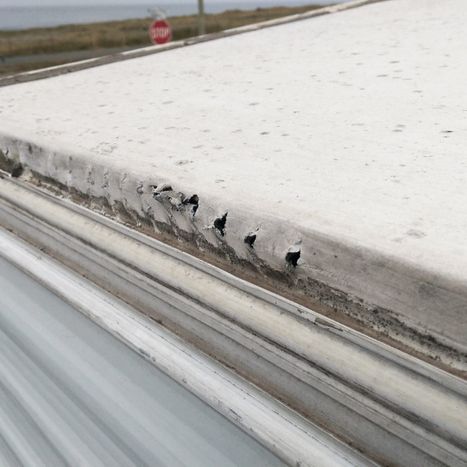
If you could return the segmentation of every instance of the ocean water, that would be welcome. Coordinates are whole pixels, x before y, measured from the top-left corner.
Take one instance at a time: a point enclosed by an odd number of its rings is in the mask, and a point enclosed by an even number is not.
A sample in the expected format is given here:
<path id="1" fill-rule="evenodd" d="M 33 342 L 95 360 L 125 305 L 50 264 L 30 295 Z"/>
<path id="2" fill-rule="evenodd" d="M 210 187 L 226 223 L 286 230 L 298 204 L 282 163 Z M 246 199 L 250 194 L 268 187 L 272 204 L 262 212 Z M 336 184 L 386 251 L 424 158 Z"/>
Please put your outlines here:
<path id="1" fill-rule="evenodd" d="M 0 30 L 13 30 L 55 26 L 69 24 L 76 24 L 128 19 L 133 18 L 142 18 L 150 16 L 149 9 L 156 4 L 137 4 L 111 6 L 107 5 L 69 6 L 0 7 Z M 251 10 L 258 7 L 279 6 L 295 6 L 311 4 L 328 4 L 341 2 L 344 0 L 274 0 L 268 1 L 264 0 L 231 2 L 212 2 L 208 0 L 205 4 L 206 13 L 218 13 L 226 10 L 237 9 Z M 157 4 L 168 16 L 189 15 L 197 12 L 197 2 L 194 0 L 188 3 Z"/>

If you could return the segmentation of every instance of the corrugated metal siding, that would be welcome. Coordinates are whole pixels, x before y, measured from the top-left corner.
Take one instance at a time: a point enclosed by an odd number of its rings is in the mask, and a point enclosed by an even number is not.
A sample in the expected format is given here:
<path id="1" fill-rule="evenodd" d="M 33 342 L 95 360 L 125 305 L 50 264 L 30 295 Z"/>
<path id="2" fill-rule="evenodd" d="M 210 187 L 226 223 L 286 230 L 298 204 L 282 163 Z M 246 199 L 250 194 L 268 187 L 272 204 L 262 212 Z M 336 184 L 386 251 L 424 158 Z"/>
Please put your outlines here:
<path id="1" fill-rule="evenodd" d="M 265 465 L 280 465 L 280 461 L 235 426 L 117 340 L 20 271 L 0 258 L 0 466 L 116 465 L 188 465 L 192 466 Z"/>

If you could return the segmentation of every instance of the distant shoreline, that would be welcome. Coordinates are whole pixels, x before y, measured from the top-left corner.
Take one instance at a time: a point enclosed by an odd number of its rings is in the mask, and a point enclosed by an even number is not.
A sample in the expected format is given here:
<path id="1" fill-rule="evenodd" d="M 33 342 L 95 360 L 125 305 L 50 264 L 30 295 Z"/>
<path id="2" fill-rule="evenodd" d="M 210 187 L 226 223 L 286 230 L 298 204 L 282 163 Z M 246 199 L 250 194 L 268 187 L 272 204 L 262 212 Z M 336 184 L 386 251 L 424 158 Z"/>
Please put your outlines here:
<path id="1" fill-rule="evenodd" d="M 143 3 L 136 4 L 107 6 L 98 5 L 80 6 L 47 6 L 41 5 L 33 7 L 20 6 L 6 7 L 0 7 L 0 31 L 23 31 L 32 29 L 58 27 L 74 24 L 86 24 L 137 19 L 149 17 L 149 8 L 154 7 L 154 3 Z M 268 8 L 280 6 L 290 7 L 301 6 L 308 4 L 326 4 L 335 3 L 343 0 L 290 0 L 257 0 L 253 3 L 240 0 L 241 1 L 206 2 L 206 10 L 207 14 L 217 14 L 232 10 L 238 10 L 251 11 L 257 8 Z M 158 6 L 165 12 L 168 17 L 189 16 L 197 13 L 197 4 L 195 0 L 189 3 L 162 3 Z"/>

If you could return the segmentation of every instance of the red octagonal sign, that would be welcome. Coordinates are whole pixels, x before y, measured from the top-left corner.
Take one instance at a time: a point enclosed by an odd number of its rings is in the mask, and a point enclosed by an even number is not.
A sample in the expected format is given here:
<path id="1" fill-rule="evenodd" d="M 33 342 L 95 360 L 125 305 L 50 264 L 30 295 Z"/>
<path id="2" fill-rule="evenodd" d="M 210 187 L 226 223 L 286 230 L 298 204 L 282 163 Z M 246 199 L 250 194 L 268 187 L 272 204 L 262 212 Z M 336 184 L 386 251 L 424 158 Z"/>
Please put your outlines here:
<path id="1" fill-rule="evenodd" d="M 159 19 L 154 21 L 151 25 L 149 29 L 149 34 L 151 39 L 154 44 L 162 44 L 166 43 L 170 41 L 172 36 L 171 26 L 165 19 Z"/>

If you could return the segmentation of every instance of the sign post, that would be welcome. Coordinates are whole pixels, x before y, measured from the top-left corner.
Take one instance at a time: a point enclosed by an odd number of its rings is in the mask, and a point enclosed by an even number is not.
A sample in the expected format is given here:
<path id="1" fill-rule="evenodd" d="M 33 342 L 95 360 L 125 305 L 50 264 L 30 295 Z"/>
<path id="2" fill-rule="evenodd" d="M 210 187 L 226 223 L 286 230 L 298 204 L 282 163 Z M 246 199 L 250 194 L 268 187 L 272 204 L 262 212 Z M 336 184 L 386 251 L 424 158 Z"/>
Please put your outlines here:
<path id="1" fill-rule="evenodd" d="M 198 31 L 199 35 L 203 35 L 206 33 L 205 26 L 204 2 L 204 0 L 198 0 Z"/>

